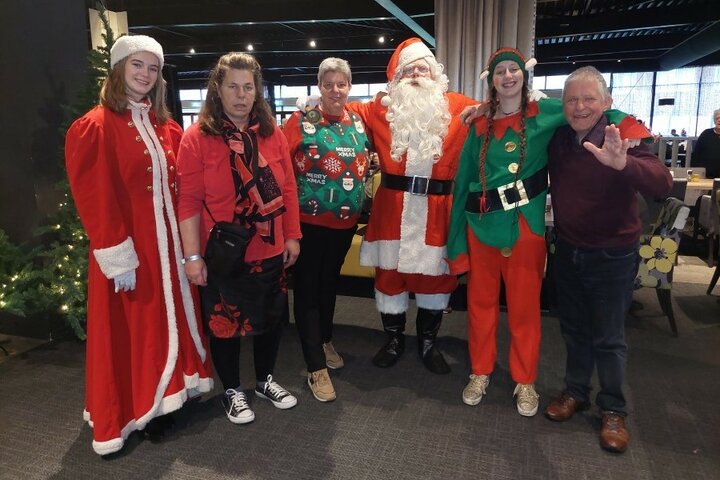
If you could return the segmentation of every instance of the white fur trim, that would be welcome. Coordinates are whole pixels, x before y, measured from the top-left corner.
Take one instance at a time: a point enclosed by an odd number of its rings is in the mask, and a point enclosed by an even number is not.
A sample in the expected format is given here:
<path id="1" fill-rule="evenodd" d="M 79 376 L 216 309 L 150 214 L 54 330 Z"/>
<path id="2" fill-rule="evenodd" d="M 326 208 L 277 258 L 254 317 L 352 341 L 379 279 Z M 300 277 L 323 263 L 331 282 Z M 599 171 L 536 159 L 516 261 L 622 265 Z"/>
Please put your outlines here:
<path id="1" fill-rule="evenodd" d="M 200 379 L 199 374 L 195 373 L 196 374 L 189 376 L 184 374 L 184 379 L 185 387 L 188 391 L 188 396 L 191 398 L 203 393 L 209 392 L 213 389 L 214 383 L 213 378 L 204 377 Z"/>
<path id="2" fill-rule="evenodd" d="M 525 64 L 525 70 L 529 72 L 530 71 L 537 65 L 537 60 L 534 58 L 530 58 Z"/>
<path id="3" fill-rule="evenodd" d="M 124 445 L 124 438 L 117 438 L 104 442 L 92 441 L 92 447 L 95 452 L 100 455 L 106 455 L 120 451 Z"/>
<path id="4" fill-rule="evenodd" d="M 422 294 L 416 293 L 415 295 L 416 301 L 418 308 L 422 308 L 430 310 L 444 310 L 448 305 L 450 297 L 450 294 Z"/>
<path id="5" fill-rule="evenodd" d="M 123 242 L 114 246 L 100 249 L 94 249 L 93 254 L 102 272 L 108 279 L 112 279 L 120 275 L 136 269 L 139 265 L 139 260 L 131 237 L 127 237 Z"/>
<path id="6" fill-rule="evenodd" d="M 397 270 L 403 273 L 414 273 L 435 276 L 441 275 L 449 273 L 449 268 L 445 259 L 447 258 L 446 247 L 441 247 L 425 245 L 423 248 L 421 257 L 417 259 L 415 265 L 410 262 L 404 262 L 404 265 L 410 263 L 411 271 L 400 270 L 399 265 L 400 240 L 380 240 L 371 242 L 363 240 L 360 251 L 360 264 L 364 266 L 375 267 L 388 270 Z"/>
<path id="7" fill-rule="evenodd" d="M 392 102 L 392 100 L 389 95 L 386 95 L 382 97 L 380 102 L 381 104 L 382 105 L 386 107 L 390 106 Z"/>
<path id="8" fill-rule="evenodd" d="M 142 35 L 125 35 L 116 40 L 111 49 L 111 60 L 110 58 L 111 69 L 117 63 L 131 54 L 142 51 L 146 51 L 155 55 L 159 61 L 159 67 L 162 69 L 164 61 L 164 56 L 162 46 L 154 39 L 148 36 Z"/>
<path id="9" fill-rule="evenodd" d="M 409 303 L 409 296 L 408 292 L 404 292 L 397 295 L 387 295 L 376 289 L 375 290 L 376 307 L 379 312 L 387 314 L 399 314 L 407 311 Z"/>
<path id="10" fill-rule="evenodd" d="M 434 60 L 434 56 L 430 49 L 421 41 L 417 41 L 408 45 L 400 52 L 396 69 L 394 73 L 394 77 L 398 76 L 405 66 L 419 59 L 426 58 L 428 57 Z"/>

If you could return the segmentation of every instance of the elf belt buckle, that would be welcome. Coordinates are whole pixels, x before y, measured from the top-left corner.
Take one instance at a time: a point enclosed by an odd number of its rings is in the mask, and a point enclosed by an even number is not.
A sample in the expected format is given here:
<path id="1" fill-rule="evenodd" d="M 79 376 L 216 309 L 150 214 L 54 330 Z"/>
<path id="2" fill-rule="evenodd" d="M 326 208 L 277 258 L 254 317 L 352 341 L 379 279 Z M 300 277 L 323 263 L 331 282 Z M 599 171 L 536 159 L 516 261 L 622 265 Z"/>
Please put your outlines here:
<path id="1" fill-rule="evenodd" d="M 504 211 L 507 211 L 517 207 L 525 205 L 529 203 L 529 200 L 522 180 L 518 180 L 499 187 L 497 188 Z"/>

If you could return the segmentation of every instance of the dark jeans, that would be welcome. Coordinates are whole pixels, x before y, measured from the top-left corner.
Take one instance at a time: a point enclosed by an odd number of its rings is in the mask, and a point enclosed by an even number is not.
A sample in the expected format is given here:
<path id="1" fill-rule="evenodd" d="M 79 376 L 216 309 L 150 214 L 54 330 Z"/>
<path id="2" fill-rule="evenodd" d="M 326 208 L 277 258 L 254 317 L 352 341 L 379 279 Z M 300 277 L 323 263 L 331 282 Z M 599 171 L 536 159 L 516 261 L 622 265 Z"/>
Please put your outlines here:
<path id="1" fill-rule="evenodd" d="M 224 389 L 237 388 L 240 384 L 240 353 L 241 337 L 222 338 L 210 337 L 210 348 L 214 366 Z M 256 381 L 266 381 L 268 375 L 273 373 L 279 347 L 282 330 L 282 326 L 277 326 L 263 334 L 253 336 L 253 352 Z"/>
<path id="2" fill-rule="evenodd" d="M 577 248 L 558 238 L 553 266 L 561 330 L 566 344 L 567 354 L 565 384 L 570 394 L 577 399 L 586 402 L 590 400 L 592 373 L 597 364 L 600 389 L 595 400 L 601 411 L 612 411 L 626 415 L 626 403 L 622 388 L 625 376 L 627 349 L 624 326 L 625 318 L 630 305 L 639 258 L 637 244 L 631 247 L 607 249 L 589 249 Z"/>
<path id="3" fill-rule="evenodd" d="M 331 341 L 338 279 L 343 262 L 352 242 L 357 226 L 347 229 L 335 229 L 303 223 L 301 223 L 302 234 L 300 255 L 293 269 L 293 304 L 294 316 L 300 339 L 305 361 L 309 372 L 324 369 L 326 364 L 322 344 Z"/>

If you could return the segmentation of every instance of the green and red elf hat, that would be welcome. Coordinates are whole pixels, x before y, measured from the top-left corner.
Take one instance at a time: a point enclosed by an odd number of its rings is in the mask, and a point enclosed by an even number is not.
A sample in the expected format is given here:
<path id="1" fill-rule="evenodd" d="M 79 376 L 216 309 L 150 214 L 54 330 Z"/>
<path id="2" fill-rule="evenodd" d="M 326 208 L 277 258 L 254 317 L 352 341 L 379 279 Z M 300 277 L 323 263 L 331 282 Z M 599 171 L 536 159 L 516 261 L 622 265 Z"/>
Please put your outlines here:
<path id="1" fill-rule="evenodd" d="M 515 62 L 523 72 L 525 84 L 527 85 L 529 80 L 529 71 L 531 71 L 537 63 L 536 58 L 530 58 L 527 62 L 521 52 L 516 49 L 508 47 L 504 47 L 495 51 L 490 58 L 487 67 L 479 76 L 480 80 L 487 78 L 488 87 L 492 87 L 492 78 L 491 74 L 500 62 L 508 60 Z"/>

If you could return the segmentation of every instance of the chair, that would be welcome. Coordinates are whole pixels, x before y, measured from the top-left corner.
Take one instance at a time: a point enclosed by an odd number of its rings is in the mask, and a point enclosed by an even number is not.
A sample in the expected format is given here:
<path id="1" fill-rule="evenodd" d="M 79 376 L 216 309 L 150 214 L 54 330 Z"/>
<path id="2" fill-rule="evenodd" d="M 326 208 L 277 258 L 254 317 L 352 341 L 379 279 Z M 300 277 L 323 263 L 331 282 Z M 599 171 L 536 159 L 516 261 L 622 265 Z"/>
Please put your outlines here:
<path id="1" fill-rule="evenodd" d="M 718 190 L 720 190 L 720 178 L 715 178 L 709 195 L 702 195 L 698 200 L 696 206 L 697 214 L 696 223 L 699 228 L 704 234 L 708 241 L 708 258 L 707 262 L 710 267 L 714 266 L 716 245 L 720 232 L 720 213 L 717 205 L 718 197 Z"/>
<path id="2" fill-rule="evenodd" d="M 635 280 L 635 289 L 646 287 L 655 288 L 658 299 L 663 312 L 668 318 L 673 335 L 677 337 L 678 333 L 671 300 L 671 293 L 673 273 L 677 258 L 679 243 L 690 209 L 680 200 L 670 197 L 664 202 L 656 221 L 653 225 L 652 234 L 641 239 L 639 254 L 641 258 L 637 276 Z"/>
<path id="3" fill-rule="evenodd" d="M 710 212 L 714 215 L 715 228 L 714 235 L 710 240 L 710 249 L 712 253 L 714 243 L 718 244 L 716 255 L 717 264 L 708 288 L 706 292 L 709 296 L 717 283 L 720 276 L 720 250 L 720 237 L 718 237 L 720 228 L 720 178 L 715 178 L 713 184 L 713 188 L 711 192 L 712 200 L 712 206 L 714 206 L 714 212 Z M 719 240 L 716 243 L 715 240 Z"/>

